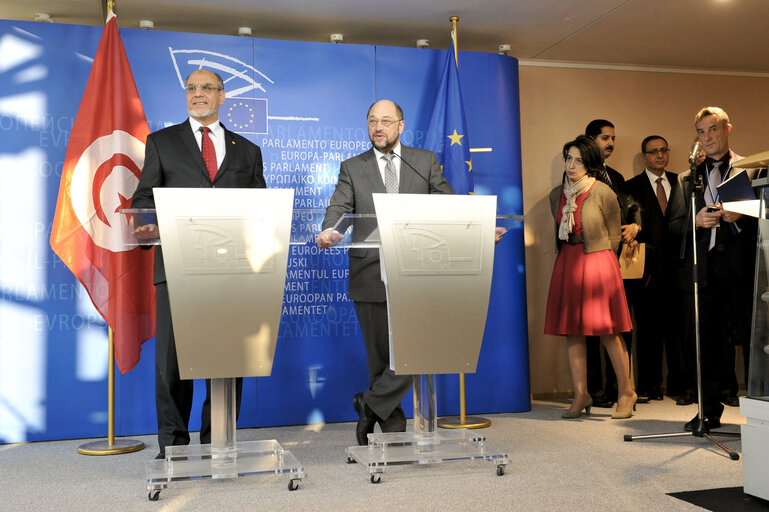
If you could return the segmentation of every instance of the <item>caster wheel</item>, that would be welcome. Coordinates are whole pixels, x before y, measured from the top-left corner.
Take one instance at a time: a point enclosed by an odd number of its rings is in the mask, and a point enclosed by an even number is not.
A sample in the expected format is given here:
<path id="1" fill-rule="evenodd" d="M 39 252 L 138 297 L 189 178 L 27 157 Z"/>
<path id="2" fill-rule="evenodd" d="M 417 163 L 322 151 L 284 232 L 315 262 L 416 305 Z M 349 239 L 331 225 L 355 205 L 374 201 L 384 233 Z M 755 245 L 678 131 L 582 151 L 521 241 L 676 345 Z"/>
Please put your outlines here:
<path id="1" fill-rule="evenodd" d="M 379 484 L 381 481 L 381 475 L 380 473 L 376 473 L 371 475 L 370 480 L 372 484 Z"/>
<path id="2" fill-rule="evenodd" d="M 499 476 L 503 476 L 505 473 L 505 467 L 503 466 L 498 466 L 496 469 L 496 475 Z"/>
<path id="3" fill-rule="evenodd" d="M 347 464 L 354 464 L 358 462 L 353 458 L 349 456 L 347 458 Z"/>
<path id="4" fill-rule="evenodd" d="M 734 452 L 733 451 L 730 455 L 730 458 L 733 460 L 739 460 L 740 456 L 738 453 Z"/>
<path id="5" fill-rule="evenodd" d="M 293 479 L 289 481 L 288 486 L 288 490 L 290 491 L 294 491 L 298 489 L 299 487 L 299 480 L 295 479 Z"/>
<path id="6" fill-rule="evenodd" d="M 149 491 L 148 496 L 149 501 L 158 501 L 159 499 L 160 490 L 153 490 Z"/>

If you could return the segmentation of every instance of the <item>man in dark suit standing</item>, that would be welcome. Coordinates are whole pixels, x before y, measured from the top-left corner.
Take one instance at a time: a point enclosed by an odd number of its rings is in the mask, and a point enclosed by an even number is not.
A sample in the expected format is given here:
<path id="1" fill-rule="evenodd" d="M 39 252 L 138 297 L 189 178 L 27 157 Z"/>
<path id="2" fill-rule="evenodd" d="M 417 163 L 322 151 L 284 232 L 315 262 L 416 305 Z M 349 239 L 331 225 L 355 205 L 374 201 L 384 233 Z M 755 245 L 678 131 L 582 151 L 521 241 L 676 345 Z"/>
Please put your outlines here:
<path id="1" fill-rule="evenodd" d="M 621 212 L 621 236 L 624 244 L 633 244 L 641 228 L 641 214 L 637 203 L 627 190 L 625 180 L 622 174 L 604 163 L 613 153 L 615 145 L 615 127 L 610 121 L 603 119 L 594 119 L 585 127 L 585 135 L 594 139 L 599 148 L 604 165 L 603 172 L 597 174 L 596 178 L 610 187 L 616 193 Z M 587 336 L 588 390 L 592 397 L 594 406 L 612 408 L 617 398 L 617 384 L 615 374 L 610 364 L 606 364 L 602 373 L 601 350 L 597 336 Z M 628 346 L 628 354 L 631 352 L 629 333 L 624 333 L 623 338 Z"/>
<path id="2" fill-rule="evenodd" d="M 723 371 L 724 361 L 734 368 L 734 356 L 729 357 L 728 344 L 742 344 L 747 353 L 749 347 L 752 307 L 752 297 L 756 244 L 757 219 L 722 209 L 717 186 L 740 172 L 746 172 L 751 181 L 756 175 L 757 169 L 741 169 L 732 167 L 732 162 L 741 158 L 729 149 L 729 142 L 732 126 L 725 111 L 718 107 L 705 107 L 695 116 L 695 128 L 707 158 L 694 170 L 695 181 L 702 179 L 703 191 L 695 195 L 695 217 L 699 298 L 700 342 L 703 411 L 706 429 L 719 427 L 723 406 L 720 402 L 720 385 L 724 384 Z M 687 351 L 694 353 L 692 268 L 693 261 L 691 221 L 687 215 L 693 187 L 690 170 L 679 175 L 679 186 L 671 199 L 670 232 L 685 238 L 686 248 L 681 285 L 689 297 L 686 316 L 690 321 Z M 696 415 L 684 428 L 692 431 L 698 419 Z"/>
<path id="3" fill-rule="evenodd" d="M 399 105 L 389 100 L 379 100 L 371 106 L 367 115 L 368 132 L 373 148 L 342 163 L 336 188 L 331 198 L 322 226 L 323 231 L 317 238 L 318 247 L 329 248 L 342 236 L 332 228 L 344 214 L 375 214 L 372 193 L 406 193 L 411 194 L 454 193 L 442 173 L 434 153 L 401 145 L 398 139 L 404 128 L 403 112 Z M 395 375 L 390 368 L 388 313 L 385 287 L 381 280 L 379 250 L 355 248 L 349 250 L 349 296 L 354 302 L 366 349 L 370 388 L 354 396 L 353 405 L 359 417 L 356 432 L 358 445 L 368 444 L 367 434 L 372 433 L 377 422 L 383 432 L 403 432 L 406 427 L 406 416 L 400 403 L 412 384 L 412 375 Z M 354 238 L 364 239 L 376 227 L 359 222 L 355 225 Z"/>
<path id="4" fill-rule="evenodd" d="M 675 276 L 679 248 L 671 239 L 667 225 L 670 213 L 668 206 L 672 192 L 677 188 L 677 175 L 666 170 L 669 158 L 668 142 L 662 136 L 650 135 L 641 142 L 641 152 L 646 166 L 642 173 L 627 181 L 627 190 L 640 205 L 643 227 L 635 240 L 645 244 L 644 273 L 642 279 L 626 281 L 626 287 L 630 293 L 635 314 L 637 395 L 639 403 L 664 399 L 661 391 L 663 358 L 663 346 L 667 357 L 667 387 L 677 393 L 682 384 L 680 337 L 681 314 L 678 310 L 677 291 Z"/>
<path id="5" fill-rule="evenodd" d="M 185 82 L 187 106 L 190 117 L 187 121 L 152 133 L 147 138 L 144 164 L 140 180 L 132 199 L 132 208 L 155 208 L 152 187 L 215 188 L 264 188 L 263 168 L 260 148 L 241 136 L 227 130 L 218 120 L 218 111 L 225 98 L 223 82 L 219 75 L 208 70 L 201 69 L 191 73 Z M 154 280 L 156 291 L 156 351 L 155 374 L 159 453 L 156 458 L 165 458 L 165 446 L 190 444 L 188 428 L 193 392 L 193 380 L 180 380 L 167 285 L 161 250 L 159 246 L 155 251 Z M 207 382 L 207 395 L 202 409 L 200 439 L 201 444 L 210 444 L 211 428 L 209 382 Z M 157 226 L 144 226 L 136 231 L 137 236 L 151 238 L 158 237 Z M 236 403 L 239 412 L 242 385 L 242 379 L 237 379 Z"/>

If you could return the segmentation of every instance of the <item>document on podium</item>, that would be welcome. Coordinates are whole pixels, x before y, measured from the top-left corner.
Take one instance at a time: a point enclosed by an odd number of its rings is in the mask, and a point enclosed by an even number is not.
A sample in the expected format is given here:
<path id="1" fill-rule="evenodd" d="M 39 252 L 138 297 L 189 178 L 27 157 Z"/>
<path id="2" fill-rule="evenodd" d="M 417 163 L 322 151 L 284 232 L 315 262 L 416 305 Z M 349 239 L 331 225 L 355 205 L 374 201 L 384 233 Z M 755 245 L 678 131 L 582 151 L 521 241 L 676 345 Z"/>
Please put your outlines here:
<path id="1" fill-rule="evenodd" d="M 750 179 L 744 170 L 732 176 L 717 186 L 718 196 L 719 200 L 723 203 L 750 200 L 756 200 L 756 195 L 751 183 Z"/>
<path id="2" fill-rule="evenodd" d="M 754 217 L 758 217 L 759 213 L 759 202 L 747 173 L 743 170 L 734 175 L 722 183 L 717 187 L 719 200 L 721 201 L 723 210 L 731 211 L 737 213 Z"/>

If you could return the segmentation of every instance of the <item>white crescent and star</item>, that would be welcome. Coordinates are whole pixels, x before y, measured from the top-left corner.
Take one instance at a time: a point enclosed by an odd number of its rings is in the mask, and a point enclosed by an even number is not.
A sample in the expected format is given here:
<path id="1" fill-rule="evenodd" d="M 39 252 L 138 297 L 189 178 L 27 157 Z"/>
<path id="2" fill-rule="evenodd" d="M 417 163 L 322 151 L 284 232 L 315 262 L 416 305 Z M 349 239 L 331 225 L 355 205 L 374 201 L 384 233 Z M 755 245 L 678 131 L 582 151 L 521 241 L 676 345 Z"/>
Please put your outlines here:
<path id="1" fill-rule="evenodd" d="M 78 220 L 97 246 L 115 252 L 130 250 L 123 244 L 128 238 L 129 226 L 124 217 L 119 213 L 120 209 L 130 207 L 130 199 L 137 186 L 144 158 L 145 144 L 127 132 L 116 130 L 110 134 L 94 140 L 81 154 L 73 171 L 70 186 L 70 193 L 73 210 Z"/>

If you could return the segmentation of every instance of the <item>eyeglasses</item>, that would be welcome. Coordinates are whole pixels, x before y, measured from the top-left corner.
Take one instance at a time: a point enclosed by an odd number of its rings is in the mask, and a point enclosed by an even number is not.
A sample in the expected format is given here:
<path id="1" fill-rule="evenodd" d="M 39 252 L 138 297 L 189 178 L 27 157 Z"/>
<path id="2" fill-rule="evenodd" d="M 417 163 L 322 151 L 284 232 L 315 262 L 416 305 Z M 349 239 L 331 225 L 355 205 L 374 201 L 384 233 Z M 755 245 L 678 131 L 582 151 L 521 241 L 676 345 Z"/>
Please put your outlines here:
<path id="1" fill-rule="evenodd" d="M 650 155 L 654 155 L 658 153 L 664 155 L 670 152 L 669 148 L 660 148 L 658 149 L 653 149 L 645 151 L 645 154 Z"/>
<path id="2" fill-rule="evenodd" d="M 223 88 L 210 84 L 205 84 L 195 85 L 192 84 L 184 86 L 187 93 L 194 93 L 198 88 L 207 93 L 222 90 Z"/>
<path id="3" fill-rule="evenodd" d="M 383 119 L 381 120 L 372 118 L 368 120 L 368 126 L 371 128 L 376 128 L 377 125 L 380 124 L 385 128 L 389 128 L 392 124 L 401 122 L 403 119 L 398 119 L 394 120 L 390 119 Z"/>

